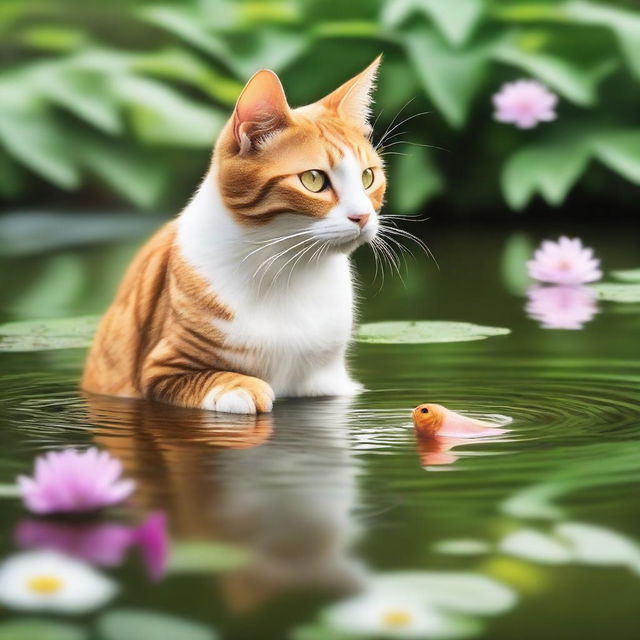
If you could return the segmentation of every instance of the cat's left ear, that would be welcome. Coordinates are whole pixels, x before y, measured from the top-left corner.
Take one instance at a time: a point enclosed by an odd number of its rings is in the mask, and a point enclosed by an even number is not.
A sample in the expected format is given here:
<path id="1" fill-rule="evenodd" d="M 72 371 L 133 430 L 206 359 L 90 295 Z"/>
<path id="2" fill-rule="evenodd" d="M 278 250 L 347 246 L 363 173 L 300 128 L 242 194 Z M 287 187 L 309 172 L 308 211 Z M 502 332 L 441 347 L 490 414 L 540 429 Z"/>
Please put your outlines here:
<path id="1" fill-rule="evenodd" d="M 346 82 L 337 89 L 319 101 L 323 106 L 336 112 L 341 116 L 361 127 L 366 134 L 370 133 L 371 127 L 369 120 L 371 113 L 372 92 L 373 92 L 382 55 L 379 55 L 366 69 Z"/>

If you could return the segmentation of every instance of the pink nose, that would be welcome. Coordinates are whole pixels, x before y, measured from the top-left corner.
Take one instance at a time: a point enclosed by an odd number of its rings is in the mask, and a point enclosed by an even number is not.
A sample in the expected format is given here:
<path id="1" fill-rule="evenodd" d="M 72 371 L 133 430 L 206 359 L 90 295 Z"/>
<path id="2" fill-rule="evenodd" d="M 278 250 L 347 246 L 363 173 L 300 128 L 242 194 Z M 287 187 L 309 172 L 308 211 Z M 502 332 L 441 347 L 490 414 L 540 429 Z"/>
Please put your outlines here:
<path id="1" fill-rule="evenodd" d="M 370 214 L 353 214 L 348 216 L 348 219 L 354 222 L 362 229 L 367 223 L 370 217 Z"/>

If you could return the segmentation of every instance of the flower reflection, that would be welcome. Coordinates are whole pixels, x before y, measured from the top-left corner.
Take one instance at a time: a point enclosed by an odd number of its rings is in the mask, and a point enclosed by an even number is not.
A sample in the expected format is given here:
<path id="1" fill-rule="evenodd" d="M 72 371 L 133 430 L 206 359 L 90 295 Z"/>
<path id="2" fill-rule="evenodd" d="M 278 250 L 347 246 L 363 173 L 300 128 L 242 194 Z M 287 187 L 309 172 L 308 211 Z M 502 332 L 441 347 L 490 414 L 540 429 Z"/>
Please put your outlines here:
<path id="1" fill-rule="evenodd" d="M 590 321 L 599 312 L 595 293 L 591 288 L 584 286 L 536 286 L 530 288 L 527 293 L 528 299 L 526 310 L 530 317 L 540 322 L 543 328 L 577 330 L 582 329 L 584 324 Z"/>
<path id="2" fill-rule="evenodd" d="M 25 520 L 18 525 L 15 532 L 16 543 L 23 548 L 32 548 L 54 550 L 99 566 L 110 567 L 118 566 L 123 562 L 128 551 L 134 546 L 138 549 L 143 559 L 146 570 L 152 579 L 158 579 L 163 575 L 166 565 L 168 553 L 168 540 L 165 514 L 159 512 L 151 515 L 141 525 L 134 527 L 114 522 L 83 523 Z"/>
<path id="3" fill-rule="evenodd" d="M 100 607 L 107 603 L 115 594 L 117 589 L 115 583 L 98 572 L 88 564 L 53 551 L 30 551 L 17 554 L 6 559 L 0 566 L 0 602 L 10 608 L 22 610 L 54 611 L 71 614 L 82 614 Z"/>
<path id="4" fill-rule="evenodd" d="M 43 514 L 93 511 L 120 503 L 133 492 L 135 485 L 131 480 L 121 479 L 122 463 L 107 452 L 102 452 L 95 448 L 90 448 L 85 451 L 78 451 L 71 449 L 50 452 L 36 459 L 33 477 L 21 476 L 17 479 L 25 506 L 34 513 Z"/>
<path id="5" fill-rule="evenodd" d="M 362 593 L 332 605 L 326 610 L 322 619 L 323 626 L 348 634 L 387 638 L 439 638 L 464 637 L 481 633 L 483 628 L 480 616 L 495 615 L 509 610 L 516 603 L 516 596 L 509 588 L 494 580 L 478 574 L 455 572 L 404 572 L 378 575 L 371 578 Z"/>

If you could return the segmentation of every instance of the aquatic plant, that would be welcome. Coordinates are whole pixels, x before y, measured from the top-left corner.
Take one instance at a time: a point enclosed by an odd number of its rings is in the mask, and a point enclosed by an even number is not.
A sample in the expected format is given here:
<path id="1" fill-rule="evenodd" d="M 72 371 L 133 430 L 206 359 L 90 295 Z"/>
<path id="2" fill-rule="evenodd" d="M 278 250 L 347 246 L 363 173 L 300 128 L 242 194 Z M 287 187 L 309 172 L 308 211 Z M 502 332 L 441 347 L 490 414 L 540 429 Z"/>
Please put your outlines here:
<path id="1" fill-rule="evenodd" d="M 555 110 L 557 102 L 557 95 L 549 91 L 546 86 L 536 80 L 524 79 L 504 84 L 499 92 L 493 96 L 493 102 L 496 109 L 494 116 L 496 120 L 505 123 L 511 123 L 522 129 L 528 129 L 536 127 L 540 122 L 548 122 L 557 118 Z"/>
<path id="2" fill-rule="evenodd" d="M 528 262 L 529 275 L 534 279 L 542 282 L 563 285 L 577 285 L 597 281 L 603 276 L 600 267 L 600 260 L 594 256 L 593 248 L 584 247 L 580 238 L 570 238 L 563 236 L 555 242 L 546 239 L 536 251 L 532 260 Z"/>

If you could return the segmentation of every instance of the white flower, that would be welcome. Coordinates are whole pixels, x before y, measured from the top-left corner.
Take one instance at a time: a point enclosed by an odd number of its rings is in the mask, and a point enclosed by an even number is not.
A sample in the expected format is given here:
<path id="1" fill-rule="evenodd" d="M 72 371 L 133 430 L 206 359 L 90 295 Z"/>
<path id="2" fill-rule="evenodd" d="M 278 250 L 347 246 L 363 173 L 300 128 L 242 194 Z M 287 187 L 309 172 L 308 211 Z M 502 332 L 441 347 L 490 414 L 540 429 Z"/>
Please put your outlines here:
<path id="1" fill-rule="evenodd" d="M 439 639 L 468 637 L 482 632 L 482 625 L 476 616 L 497 614 L 507 610 L 515 603 L 515 596 L 509 589 L 490 579 L 479 575 L 454 572 L 404 572 L 379 575 L 371 580 L 363 593 L 333 605 L 326 610 L 322 620 L 327 626 L 345 633 L 370 637 L 393 638 L 430 638 Z"/>
<path id="2" fill-rule="evenodd" d="M 97 608 L 105 604 L 116 594 L 116 587 L 114 583 L 87 564 L 53 551 L 35 551 L 17 554 L 4 561 L 0 566 L 0 602 L 10 608 L 22 610 L 43 610 L 81 614 Z"/>
<path id="3" fill-rule="evenodd" d="M 545 240 L 536 251 L 532 260 L 527 263 L 529 274 L 532 278 L 541 282 L 563 285 L 579 285 L 599 280 L 603 276 L 600 267 L 600 260 L 594 256 L 593 249 L 584 246 L 579 238 L 571 239 L 563 236 L 559 238 L 557 242 Z"/>

